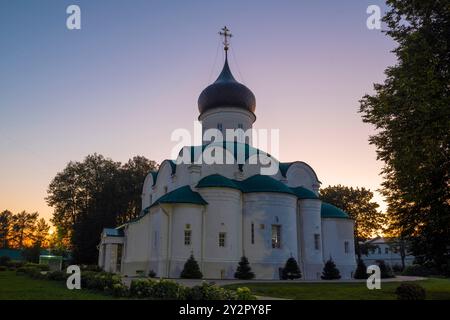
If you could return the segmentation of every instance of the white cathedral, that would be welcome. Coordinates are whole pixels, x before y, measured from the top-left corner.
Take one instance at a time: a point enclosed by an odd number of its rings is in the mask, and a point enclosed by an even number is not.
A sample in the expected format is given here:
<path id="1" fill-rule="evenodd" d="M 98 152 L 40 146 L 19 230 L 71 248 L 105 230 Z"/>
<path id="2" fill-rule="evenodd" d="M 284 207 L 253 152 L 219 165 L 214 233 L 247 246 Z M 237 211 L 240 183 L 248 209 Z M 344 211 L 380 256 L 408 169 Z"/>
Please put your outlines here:
<path id="1" fill-rule="evenodd" d="M 247 256 L 256 279 L 280 279 L 280 273 L 288 258 L 295 257 L 302 271 L 302 279 L 319 280 L 325 263 L 331 257 L 340 271 L 342 279 L 350 279 L 356 267 L 354 248 L 354 223 L 344 211 L 319 199 L 318 192 L 321 183 L 311 166 L 301 161 L 279 163 L 275 175 L 261 174 L 261 166 L 254 158 L 266 153 L 251 146 L 251 137 L 246 137 L 245 144 L 234 140 L 221 143 L 205 143 L 201 146 L 183 148 L 177 160 L 163 160 L 157 172 L 150 172 L 145 179 L 142 194 L 142 211 L 139 217 L 114 229 L 104 229 L 99 246 L 99 266 L 107 271 L 133 276 L 155 272 L 157 277 L 178 278 L 187 259 L 192 253 L 199 265 L 205 279 L 233 279 L 240 257 Z M 256 102 L 254 94 L 244 85 L 236 81 L 231 72 L 227 60 L 229 30 L 224 28 L 225 61 L 223 69 L 215 82 L 202 91 L 198 99 L 199 117 L 204 132 L 209 129 L 217 129 L 222 132 L 228 129 L 250 130 L 256 119 L 255 112 Z M 211 148 L 220 148 L 226 158 L 236 159 L 237 149 L 244 151 L 244 162 L 232 161 L 225 164 L 207 164 L 197 160 Z M 191 162 L 180 161 L 188 152 Z"/>

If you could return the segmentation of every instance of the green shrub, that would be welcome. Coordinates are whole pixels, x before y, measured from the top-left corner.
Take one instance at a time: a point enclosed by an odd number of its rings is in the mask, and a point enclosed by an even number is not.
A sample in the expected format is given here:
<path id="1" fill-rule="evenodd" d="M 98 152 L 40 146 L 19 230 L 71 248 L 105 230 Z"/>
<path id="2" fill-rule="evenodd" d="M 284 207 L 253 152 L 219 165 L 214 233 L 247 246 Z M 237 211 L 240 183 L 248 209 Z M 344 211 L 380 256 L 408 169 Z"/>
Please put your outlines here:
<path id="1" fill-rule="evenodd" d="M 301 278 L 302 275 L 300 269 L 296 260 L 292 257 L 290 257 L 286 262 L 285 266 L 282 271 L 282 279 L 285 280 L 289 279 L 290 280 Z"/>
<path id="2" fill-rule="evenodd" d="M 421 265 L 415 264 L 413 265 L 407 266 L 403 272 L 402 271 L 402 275 L 407 276 L 417 276 L 424 277 L 437 274 L 437 271 L 433 268 Z"/>
<path id="3" fill-rule="evenodd" d="M 232 293 L 228 292 L 229 291 L 216 285 L 212 283 L 203 282 L 201 285 L 195 286 L 191 288 L 185 288 L 185 298 L 188 300 L 228 300 L 232 298 Z"/>
<path id="4" fill-rule="evenodd" d="M 181 278 L 192 279 L 201 279 L 203 276 L 201 272 L 198 264 L 193 255 L 192 253 L 189 258 L 186 262 L 180 276 Z"/>
<path id="5" fill-rule="evenodd" d="M 81 271 L 86 271 L 101 272 L 103 271 L 100 266 L 96 265 L 81 265 L 80 267 Z"/>
<path id="6" fill-rule="evenodd" d="M 25 262 L 24 267 L 30 267 L 39 269 L 41 271 L 49 271 L 50 269 L 49 270 L 49 265 L 45 264 L 30 263 L 26 263 Z"/>
<path id="7" fill-rule="evenodd" d="M 326 263 L 323 270 L 322 274 L 321 279 L 326 280 L 332 280 L 339 279 L 341 278 L 340 273 L 335 264 L 333 260 L 330 258 Z"/>
<path id="8" fill-rule="evenodd" d="M 81 276 L 81 283 L 82 287 L 93 290 L 104 291 L 110 290 L 113 286 L 113 285 L 117 283 L 121 283 L 121 277 L 112 273 L 102 272 L 86 271 L 82 271 Z"/>
<path id="9" fill-rule="evenodd" d="M 64 281 L 67 279 L 68 275 L 69 274 L 62 272 L 64 271 L 51 271 L 53 272 L 48 272 L 46 275 L 46 279 L 53 281 Z"/>
<path id="10" fill-rule="evenodd" d="M 392 266 L 392 271 L 397 274 L 402 272 L 403 270 L 402 266 L 398 264 L 396 264 Z"/>
<path id="11" fill-rule="evenodd" d="M 395 277 L 391 269 L 388 265 L 385 264 L 384 260 L 378 260 L 377 263 L 380 269 L 380 274 L 382 279 L 388 278 L 392 278 Z"/>
<path id="12" fill-rule="evenodd" d="M 241 287 L 236 289 L 236 300 L 256 300 L 256 296 L 255 296 L 252 294 L 250 289 L 246 287 Z"/>
<path id="13" fill-rule="evenodd" d="M 8 266 L 8 264 L 11 260 L 12 259 L 8 256 L 0 256 L 0 266 Z"/>
<path id="14" fill-rule="evenodd" d="M 9 269 L 5 266 L 1 265 L 0 268 L 0 272 L 3 271 L 5 271 Z"/>
<path id="15" fill-rule="evenodd" d="M 368 277 L 367 268 L 363 260 L 361 259 L 359 259 L 357 265 L 357 267 L 354 274 L 354 278 L 357 279 L 367 279 Z"/>
<path id="16" fill-rule="evenodd" d="M 145 271 L 143 270 L 136 270 L 136 275 L 139 277 L 145 277 Z"/>
<path id="17" fill-rule="evenodd" d="M 185 297 L 185 291 L 184 287 L 173 281 L 167 280 L 156 281 L 152 286 L 151 289 L 150 297 L 155 299 L 170 300 L 183 300 Z"/>
<path id="18" fill-rule="evenodd" d="M 7 265 L 10 271 L 11 270 L 16 270 L 16 269 L 24 266 L 24 262 L 16 260 L 9 260 L 7 263 Z"/>
<path id="19" fill-rule="evenodd" d="M 245 280 L 253 279 L 255 275 L 254 274 L 251 270 L 251 268 L 248 259 L 244 256 L 242 256 L 235 273 L 234 276 L 235 278 Z"/>
<path id="20" fill-rule="evenodd" d="M 125 297 L 129 296 L 129 292 L 128 288 L 125 284 L 121 283 L 114 283 L 111 288 L 106 291 L 110 293 L 115 297 Z"/>
<path id="21" fill-rule="evenodd" d="M 27 272 L 27 268 L 25 267 L 21 267 L 16 269 L 16 274 L 26 274 Z"/>
<path id="22" fill-rule="evenodd" d="M 400 300 L 425 300 L 426 296 L 426 292 L 424 288 L 419 285 L 411 283 L 403 283 L 396 289 L 395 293 L 397 294 L 397 299 Z"/>
<path id="23" fill-rule="evenodd" d="M 136 280 L 132 280 L 130 287 L 130 295 L 134 297 L 141 298 L 148 298 L 150 297 L 152 292 L 152 288 L 155 282 L 155 281 L 147 279 L 134 279 Z"/>

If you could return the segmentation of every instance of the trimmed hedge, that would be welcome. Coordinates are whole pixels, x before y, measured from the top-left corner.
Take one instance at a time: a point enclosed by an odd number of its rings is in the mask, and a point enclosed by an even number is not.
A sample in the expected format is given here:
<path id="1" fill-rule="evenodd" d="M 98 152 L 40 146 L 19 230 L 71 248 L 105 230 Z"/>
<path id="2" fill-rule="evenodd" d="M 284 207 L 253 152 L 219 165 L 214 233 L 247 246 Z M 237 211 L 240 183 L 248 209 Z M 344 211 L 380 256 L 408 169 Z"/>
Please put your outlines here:
<path id="1" fill-rule="evenodd" d="M 251 300 L 255 299 L 249 288 L 239 288 L 235 291 L 222 288 L 212 283 L 203 282 L 202 284 L 191 288 L 183 286 L 172 280 L 138 279 L 132 280 L 131 284 L 129 289 L 122 281 L 122 277 L 116 274 L 104 272 L 86 271 L 81 271 L 81 288 L 85 289 L 103 292 L 118 297 L 132 297 L 144 299 L 167 300 Z M 35 265 L 27 265 L 17 269 L 16 274 L 25 274 L 35 279 L 39 279 L 57 281 L 65 281 L 70 275 L 63 271 L 55 271 L 51 272 L 41 271 L 41 268 Z"/>
<path id="2" fill-rule="evenodd" d="M 414 264 L 416 265 L 411 265 L 406 267 L 404 271 L 403 270 L 402 275 L 407 276 L 419 276 L 424 277 L 438 274 L 437 270 L 436 269 L 425 266 Z"/>
<path id="3" fill-rule="evenodd" d="M 426 296 L 426 292 L 424 288 L 419 285 L 411 283 L 403 283 L 396 289 L 395 293 L 397 294 L 397 299 L 400 300 L 425 300 Z"/>
<path id="4" fill-rule="evenodd" d="M 202 282 L 202 284 L 191 288 L 183 286 L 171 280 L 163 280 L 140 279 L 131 281 L 130 292 L 130 296 L 140 298 L 167 300 L 252 300 L 257 299 L 251 293 L 250 289 L 246 288 L 239 288 L 235 291 L 222 288 L 212 283 Z"/>

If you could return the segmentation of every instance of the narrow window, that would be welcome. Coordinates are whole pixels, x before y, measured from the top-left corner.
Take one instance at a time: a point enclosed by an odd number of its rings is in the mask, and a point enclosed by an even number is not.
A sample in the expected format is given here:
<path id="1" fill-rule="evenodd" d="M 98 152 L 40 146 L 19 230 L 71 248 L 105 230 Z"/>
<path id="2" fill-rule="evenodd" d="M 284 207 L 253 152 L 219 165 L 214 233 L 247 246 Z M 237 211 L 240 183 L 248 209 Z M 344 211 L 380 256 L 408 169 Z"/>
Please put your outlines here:
<path id="1" fill-rule="evenodd" d="M 185 246 L 190 246 L 191 244 L 191 230 L 185 230 L 184 233 L 184 242 Z"/>
<path id="2" fill-rule="evenodd" d="M 219 235 L 219 247 L 225 247 L 226 243 L 226 233 L 224 232 L 220 232 Z"/>
<path id="3" fill-rule="evenodd" d="M 350 242 L 346 241 L 344 243 L 344 250 L 347 255 L 349 252 L 349 243 Z"/>
<path id="4" fill-rule="evenodd" d="M 314 246 L 315 250 L 320 250 L 320 234 L 314 234 Z"/>
<path id="5" fill-rule="evenodd" d="M 388 254 L 389 252 L 389 248 L 386 247 L 385 250 L 385 254 Z"/>
<path id="6" fill-rule="evenodd" d="M 272 225 L 272 248 L 281 248 L 281 226 L 279 225 Z"/>
<path id="7" fill-rule="evenodd" d="M 164 186 L 164 194 L 167 194 L 168 190 L 168 187 L 166 186 Z"/>
<path id="8" fill-rule="evenodd" d="M 381 249 L 382 248 L 378 247 L 378 254 L 381 254 Z"/>
<path id="9" fill-rule="evenodd" d="M 251 243 L 254 244 L 254 223 L 251 223 Z"/>

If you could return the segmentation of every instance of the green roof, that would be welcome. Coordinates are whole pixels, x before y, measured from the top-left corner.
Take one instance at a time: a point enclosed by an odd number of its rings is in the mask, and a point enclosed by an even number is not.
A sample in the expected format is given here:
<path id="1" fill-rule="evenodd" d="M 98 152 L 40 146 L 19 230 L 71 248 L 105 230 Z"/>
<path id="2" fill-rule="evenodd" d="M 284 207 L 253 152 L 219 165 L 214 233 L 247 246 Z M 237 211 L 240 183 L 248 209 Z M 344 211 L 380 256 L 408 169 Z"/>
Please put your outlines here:
<path id="1" fill-rule="evenodd" d="M 158 171 L 151 171 L 150 173 L 152 174 L 153 180 L 153 185 L 155 185 L 157 179 L 158 173 Z"/>
<path id="2" fill-rule="evenodd" d="M 283 193 L 295 195 L 293 191 L 283 183 L 267 175 L 255 175 L 250 177 L 243 181 L 232 180 L 238 184 L 242 192 L 246 193 L 261 192 L 270 192 Z"/>
<path id="3" fill-rule="evenodd" d="M 187 203 L 204 205 L 208 203 L 203 199 L 199 193 L 191 190 L 190 186 L 183 186 L 172 191 L 162 196 L 153 203 L 150 207 L 163 203 Z"/>
<path id="4" fill-rule="evenodd" d="M 306 188 L 299 186 L 301 187 L 295 187 L 291 188 L 291 189 L 296 195 L 299 199 L 318 199 L 318 196 L 312 191 Z"/>
<path id="5" fill-rule="evenodd" d="M 321 209 L 321 217 L 324 218 L 340 218 L 349 219 L 349 215 L 344 211 L 333 205 L 328 203 L 322 202 Z"/>
<path id="6" fill-rule="evenodd" d="M 254 192 L 273 192 L 295 194 L 300 199 L 318 199 L 318 196 L 313 192 L 303 187 L 289 188 L 283 183 L 267 175 L 255 175 L 243 181 L 232 180 L 219 174 L 214 174 L 203 178 L 199 181 L 196 187 L 201 188 L 214 187 L 231 188 L 239 190 L 245 193 Z"/>
<path id="7" fill-rule="evenodd" d="M 214 187 L 218 187 L 231 188 L 240 190 L 240 187 L 233 181 L 221 175 L 217 174 L 213 174 L 203 178 L 199 181 L 196 187 L 199 188 Z"/>

